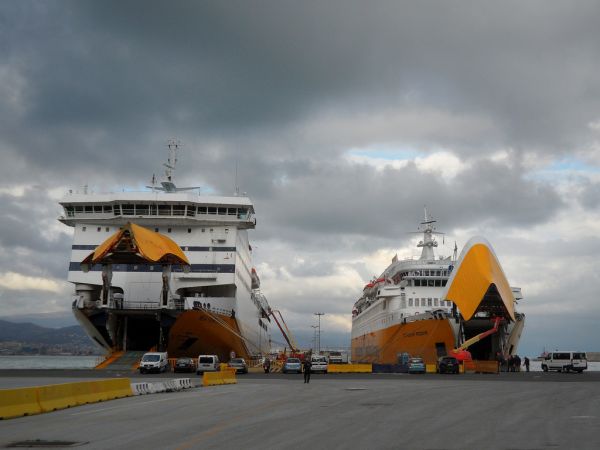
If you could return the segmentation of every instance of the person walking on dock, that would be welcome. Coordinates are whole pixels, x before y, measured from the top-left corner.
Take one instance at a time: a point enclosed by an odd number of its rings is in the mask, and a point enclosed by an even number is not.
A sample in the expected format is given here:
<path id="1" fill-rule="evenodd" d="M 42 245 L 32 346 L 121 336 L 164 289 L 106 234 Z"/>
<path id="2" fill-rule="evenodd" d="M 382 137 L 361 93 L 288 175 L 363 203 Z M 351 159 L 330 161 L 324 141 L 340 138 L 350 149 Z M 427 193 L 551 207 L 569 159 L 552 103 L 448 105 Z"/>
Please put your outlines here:
<path id="1" fill-rule="evenodd" d="M 524 360 L 523 365 L 525 366 L 526 370 L 526 372 L 529 372 L 530 370 L 530 361 L 528 357 L 524 357 Z"/>
<path id="2" fill-rule="evenodd" d="M 303 363 L 304 379 L 304 383 L 308 383 L 310 382 L 311 368 L 312 365 L 310 361 L 310 357 L 305 357 Z"/>

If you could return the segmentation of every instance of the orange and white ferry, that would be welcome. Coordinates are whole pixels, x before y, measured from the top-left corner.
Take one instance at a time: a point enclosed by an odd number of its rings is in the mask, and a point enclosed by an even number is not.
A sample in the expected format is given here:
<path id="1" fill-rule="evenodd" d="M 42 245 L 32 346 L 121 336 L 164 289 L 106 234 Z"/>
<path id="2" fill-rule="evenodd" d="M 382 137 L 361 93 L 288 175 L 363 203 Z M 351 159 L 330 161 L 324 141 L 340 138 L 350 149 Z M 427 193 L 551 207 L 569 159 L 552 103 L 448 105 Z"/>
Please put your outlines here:
<path id="1" fill-rule="evenodd" d="M 435 257 L 434 249 L 438 244 L 434 237 L 436 221 L 431 219 L 425 209 L 425 219 L 422 223 L 423 240 L 417 244 L 423 250 L 419 259 L 399 260 L 395 257 L 383 273 L 365 286 L 362 295 L 353 306 L 351 342 L 353 362 L 399 364 L 403 353 L 424 358 L 426 364 L 435 364 L 440 356 L 451 355 L 453 351 L 468 350 L 474 360 L 495 360 L 498 354 L 505 356 L 516 352 L 524 323 L 524 314 L 515 311 L 515 305 L 522 297 L 520 288 L 510 287 L 492 247 L 484 238 L 476 237 L 468 241 L 457 260 L 457 246 L 452 257 Z"/>
<path id="2" fill-rule="evenodd" d="M 201 195 L 198 188 L 177 188 L 172 178 L 176 160 L 177 143 L 171 142 L 169 146 L 170 153 L 164 180 L 159 185 L 154 182 L 146 192 L 91 193 L 86 189 L 80 193 L 69 192 L 60 202 L 65 214 L 58 220 L 74 229 L 74 233 L 68 279 L 74 285 L 73 312 L 91 338 L 110 354 L 138 353 L 156 349 L 168 352 L 170 357 L 216 354 L 225 362 L 233 352 L 241 358 L 270 353 L 270 307 L 260 291 L 260 281 L 252 265 L 252 252 L 247 233 L 256 226 L 253 203 L 245 196 L 221 196 Z"/>

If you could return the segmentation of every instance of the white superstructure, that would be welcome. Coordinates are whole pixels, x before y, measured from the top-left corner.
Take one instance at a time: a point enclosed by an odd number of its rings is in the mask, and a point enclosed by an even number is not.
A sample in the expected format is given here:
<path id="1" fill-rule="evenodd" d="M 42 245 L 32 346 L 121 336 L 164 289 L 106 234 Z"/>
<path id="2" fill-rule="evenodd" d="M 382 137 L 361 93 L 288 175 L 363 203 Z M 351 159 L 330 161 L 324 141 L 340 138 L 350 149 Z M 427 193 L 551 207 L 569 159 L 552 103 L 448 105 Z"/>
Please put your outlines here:
<path id="1" fill-rule="evenodd" d="M 175 186 L 172 179 L 175 159 L 171 157 L 167 166 L 167 176 L 161 187 L 151 186 L 148 192 L 125 192 L 102 194 L 88 192 L 76 193 L 71 192 L 60 201 L 65 213 L 59 218 L 61 222 L 74 228 L 74 233 L 68 279 L 75 286 L 74 311 L 90 334 L 99 344 L 108 349 L 145 350 L 164 342 L 166 332 L 181 312 L 200 308 L 211 313 L 211 317 L 227 317 L 236 319 L 243 340 L 249 354 L 268 353 L 270 338 L 267 300 L 259 292 L 259 281 L 252 264 L 248 230 L 255 228 L 254 207 L 249 198 L 244 196 L 210 196 Z M 161 305 L 162 271 L 161 265 L 114 264 L 112 268 L 110 302 L 103 306 L 99 301 L 102 286 L 101 267 L 94 267 L 86 273 L 80 266 L 81 261 L 99 245 L 129 221 L 168 236 L 179 245 L 189 260 L 191 268 L 188 273 L 174 269 L 170 276 L 169 305 Z M 130 330 L 134 323 L 140 330 L 135 334 Z M 119 317 L 126 315 L 128 324 Z"/>

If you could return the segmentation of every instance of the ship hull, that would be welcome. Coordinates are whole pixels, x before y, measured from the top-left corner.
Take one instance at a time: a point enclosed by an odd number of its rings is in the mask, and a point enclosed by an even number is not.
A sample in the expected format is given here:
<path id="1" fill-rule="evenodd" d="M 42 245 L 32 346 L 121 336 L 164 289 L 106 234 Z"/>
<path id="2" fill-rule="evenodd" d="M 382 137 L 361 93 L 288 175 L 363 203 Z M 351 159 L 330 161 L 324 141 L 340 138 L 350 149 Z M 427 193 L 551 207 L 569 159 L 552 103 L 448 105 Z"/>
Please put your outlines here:
<path id="1" fill-rule="evenodd" d="M 248 351 L 241 336 L 240 327 L 235 318 L 211 313 L 201 310 L 187 311 L 181 314 L 170 329 L 168 352 L 170 357 L 189 356 L 196 356 L 202 354 L 217 354 L 222 361 L 227 361 L 233 352 L 237 357 L 249 358 Z"/>
<path id="2" fill-rule="evenodd" d="M 352 358 L 353 362 L 388 364 L 398 364 L 401 353 L 406 353 L 415 357 L 422 357 L 426 364 L 435 364 L 439 356 L 444 355 L 455 347 L 455 338 L 454 331 L 449 318 L 439 319 L 423 320 L 395 325 L 355 337 L 351 340 Z"/>

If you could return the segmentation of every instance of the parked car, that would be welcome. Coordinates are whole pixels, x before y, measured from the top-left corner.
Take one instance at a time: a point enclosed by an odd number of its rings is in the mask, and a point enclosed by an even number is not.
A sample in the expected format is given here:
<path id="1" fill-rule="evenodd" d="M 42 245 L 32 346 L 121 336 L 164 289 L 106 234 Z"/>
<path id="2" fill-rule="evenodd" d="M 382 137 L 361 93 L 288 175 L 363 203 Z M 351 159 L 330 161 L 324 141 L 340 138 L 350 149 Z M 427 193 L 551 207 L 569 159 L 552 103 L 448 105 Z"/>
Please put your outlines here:
<path id="1" fill-rule="evenodd" d="M 236 369 L 236 373 L 240 373 L 247 374 L 248 372 L 248 368 L 246 363 L 244 359 L 242 358 L 232 358 L 228 363 L 228 367 Z"/>
<path id="2" fill-rule="evenodd" d="M 328 366 L 327 357 L 319 355 L 316 355 L 311 357 L 311 373 L 321 372 L 326 374 L 328 370 Z"/>
<path id="3" fill-rule="evenodd" d="M 408 373 L 425 373 L 426 371 L 426 367 L 424 362 L 422 358 L 418 357 L 414 357 L 409 359 L 408 366 Z"/>
<path id="4" fill-rule="evenodd" d="M 437 373 L 448 373 L 459 374 L 459 361 L 455 357 L 447 356 L 443 356 L 438 359 L 437 366 Z"/>
<path id="5" fill-rule="evenodd" d="M 214 372 L 220 370 L 220 363 L 219 359 L 217 355 L 199 355 L 197 367 L 196 372 L 199 375 L 204 372 Z"/>
<path id="6" fill-rule="evenodd" d="M 158 373 L 162 372 L 166 372 L 169 368 L 168 363 L 168 354 L 165 352 L 148 352 L 143 355 L 139 367 L 140 373 L 154 372 Z"/>
<path id="7" fill-rule="evenodd" d="M 541 367 L 544 372 L 551 370 L 555 370 L 559 372 L 566 372 L 575 371 L 580 373 L 587 369 L 587 358 L 585 352 L 559 351 L 547 353 L 546 357 L 542 362 Z"/>
<path id="8" fill-rule="evenodd" d="M 196 369 L 196 365 L 193 359 L 188 357 L 181 357 L 176 360 L 174 367 L 174 372 L 194 372 Z"/>
<path id="9" fill-rule="evenodd" d="M 285 374 L 294 372 L 295 373 L 301 373 L 302 371 L 302 365 L 300 359 L 296 358 L 288 358 L 285 362 L 282 368 L 282 372 Z"/>

